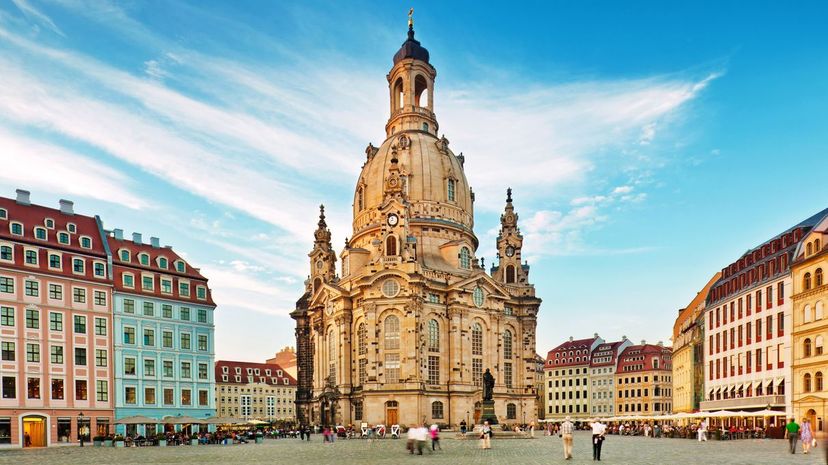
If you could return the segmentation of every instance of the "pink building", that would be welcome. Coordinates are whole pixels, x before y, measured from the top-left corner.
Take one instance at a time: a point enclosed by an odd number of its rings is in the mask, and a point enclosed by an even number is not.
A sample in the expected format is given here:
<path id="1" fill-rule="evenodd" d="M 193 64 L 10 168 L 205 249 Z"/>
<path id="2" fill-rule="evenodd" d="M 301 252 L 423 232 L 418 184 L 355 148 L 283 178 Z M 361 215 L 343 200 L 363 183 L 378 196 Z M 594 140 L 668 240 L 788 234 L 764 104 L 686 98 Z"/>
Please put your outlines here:
<path id="1" fill-rule="evenodd" d="M 99 218 L 74 214 L 72 202 L 61 200 L 59 209 L 31 205 L 28 191 L 17 190 L 17 200 L 0 198 L 0 352 L 0 444 L 16 447 L 39 446 L 78 442 L 82 434 L 85 441 L 113 430 L 112 363 L 112 298 L 111 271 L 107 261 L 107 247 Z"/>

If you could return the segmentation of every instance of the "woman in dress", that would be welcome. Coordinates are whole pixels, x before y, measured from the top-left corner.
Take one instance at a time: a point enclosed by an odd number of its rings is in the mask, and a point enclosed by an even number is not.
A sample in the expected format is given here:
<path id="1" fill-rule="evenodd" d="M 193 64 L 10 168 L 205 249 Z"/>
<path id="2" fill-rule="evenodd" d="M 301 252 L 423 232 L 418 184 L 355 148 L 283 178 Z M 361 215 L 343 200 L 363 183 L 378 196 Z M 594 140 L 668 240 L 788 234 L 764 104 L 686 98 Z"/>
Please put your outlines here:
<path id="1" fill-rule="evenodd" d="M 812 446 L 813 436 L 809 419 L 805 418 L 802 422 L 800 432 L 800 438 L 802 442 L 803 452 L 804 454 L 808 454 L 811 447 Z"/>

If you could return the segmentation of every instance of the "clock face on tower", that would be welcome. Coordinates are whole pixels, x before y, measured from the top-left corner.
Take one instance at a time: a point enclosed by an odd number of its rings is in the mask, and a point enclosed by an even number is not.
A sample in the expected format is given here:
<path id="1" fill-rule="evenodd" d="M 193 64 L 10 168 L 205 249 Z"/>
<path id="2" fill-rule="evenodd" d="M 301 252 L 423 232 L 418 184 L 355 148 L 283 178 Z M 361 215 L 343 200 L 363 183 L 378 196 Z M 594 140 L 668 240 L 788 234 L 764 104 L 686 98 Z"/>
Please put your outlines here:
<path id="1" fill-rule="evenodd" d="M 505 250 L 505 253 L 507 257 L 511 257 L 514 256 L 515 251 L 514 247 L 510 246 L 507 246 Z"/>
<path id="2" fill-rule="evenodd" d="M 399 219 L 397 215 L 392 213 L 387 216 L 387 224 L 392 227 L 397 225 L 399 221 Z"/>

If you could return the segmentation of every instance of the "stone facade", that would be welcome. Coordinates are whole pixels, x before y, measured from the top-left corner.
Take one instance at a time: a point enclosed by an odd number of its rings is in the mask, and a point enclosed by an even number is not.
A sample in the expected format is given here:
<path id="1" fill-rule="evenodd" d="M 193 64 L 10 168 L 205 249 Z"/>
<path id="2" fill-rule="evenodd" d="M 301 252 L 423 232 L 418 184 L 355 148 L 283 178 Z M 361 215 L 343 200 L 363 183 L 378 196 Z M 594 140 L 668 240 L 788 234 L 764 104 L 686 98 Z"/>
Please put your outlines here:
<path id="1" fill-rule="evenodd" d="M 658 345 L 646 344 L 643 340 L 641 345 L 633 345 L 626 348 L 619 356 L 615 379 L 615 404 L 616 416 L 651 416 L 672 413 L 672 349 L 664 346 L 660 343 Z"/>
<path id="2" fill-rule="evenodd" d="M 408 38 L 394 58 L 388 77 L 391 111 L 383 144 L 366 148 L 366 159 L 356 185 L 353 208 L 353 233 L 340 254 L 339 275 L 323 209 L 310 256 L 311 271 L 305 291 L 292 315 L 296 322 L 298 379 L 297 414 L 302 423 L 343 424 L 364 422 L 391 425 L 423 422 L 453 424 L 475 420 L 481 399 L 481 375 L 488 367 L 496 379 L 494 398 L 497 415 L 503 423 L 535 419 L 535 319 L 541 303 L 528 279 L 529 265 L 521 261 L 522 238 L 509 191 L 497 241 L 498 260 L 487 274 L 482 258 L 475 257 L 479 242 L 474 232 L 473 193 L 464 174 L 464 157 L 450 150 L 448 138 L 438 136 L 438 124 L 432 108 L 436 70 L 410 28 Z"/>
<path id="3" fill-rule="evenodd" d="M 811 420 L 812 428 L 823 432 L 828 394 L 825 379 L 828 374 L 828 353 L 825 349 L 825 341 L 828 336 L 828 320 L 825 313 L 828 302 L 828 285 L 825 274 L 828 270 L 828 216 L 826 216 L 807 234 L 803 238 L 794 254 L 794 260 L 792 265 L 793 287 L 793 326 L 792 330 L 793 346 L 793 364 L 792 369 L 793 391 L 792 402 L 793 414 L 798 420 L 807 417 Z"/>
<path id="4" fill-rule="evenodd" d="M 717 272 L 694 298 L 686 308 L 680 310 L 673 329 L 673 411 L 677 413 L 698 411 L 701 401 L 704 397 L 704 357 L 705 337 L 704 326 L 705 304 L 710 288 L 720 278 L 721 273 Z"/>

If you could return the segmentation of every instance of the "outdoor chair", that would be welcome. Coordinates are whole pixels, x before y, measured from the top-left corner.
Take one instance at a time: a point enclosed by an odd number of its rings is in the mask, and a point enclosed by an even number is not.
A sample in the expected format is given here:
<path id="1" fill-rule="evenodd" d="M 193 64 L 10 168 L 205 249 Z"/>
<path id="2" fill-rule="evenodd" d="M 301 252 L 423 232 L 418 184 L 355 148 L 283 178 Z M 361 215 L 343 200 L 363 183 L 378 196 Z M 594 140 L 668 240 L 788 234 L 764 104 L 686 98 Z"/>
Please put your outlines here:
<path id="1" fill-rule="evenodd" d="M 364 422 L 362 423 L 361 424 L 361 438 L 367 438 L 369 435 L 369 430 L 368 423 Z"/>
<path id="2" fill-rule="evenodd" d="M 397 424 L 391 426 L 391 437 L 394 439 L 398 439 L 400 435 L 400 426 Z"/>

